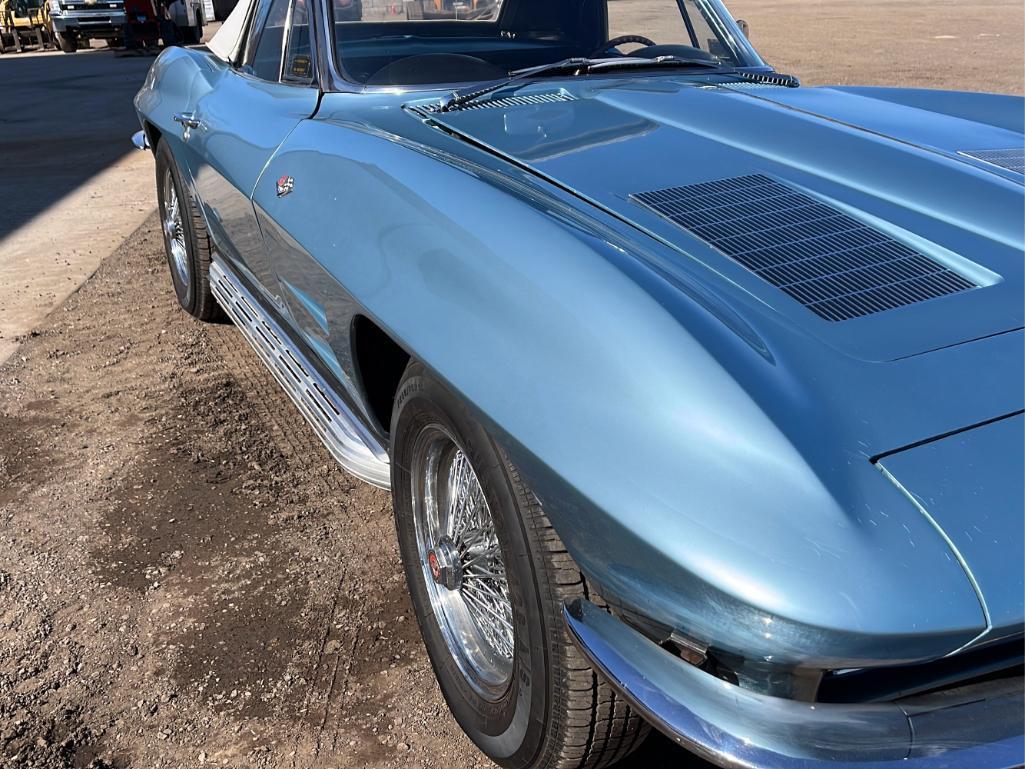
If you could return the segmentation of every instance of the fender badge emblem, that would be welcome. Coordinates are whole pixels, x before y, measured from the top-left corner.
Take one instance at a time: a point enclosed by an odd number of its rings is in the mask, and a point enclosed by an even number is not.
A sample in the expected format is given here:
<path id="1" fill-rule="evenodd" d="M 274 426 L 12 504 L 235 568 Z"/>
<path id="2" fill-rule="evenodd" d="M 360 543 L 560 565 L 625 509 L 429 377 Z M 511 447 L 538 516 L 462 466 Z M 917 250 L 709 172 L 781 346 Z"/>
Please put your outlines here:
<path id="1" fill-rule="evenodd" d="M 290 176 L 285 175 L 279 178 L 276 183 L 276 191 L 278 197 L 282 197 L 291 193 L 294 188 L 294 179 Z"/>

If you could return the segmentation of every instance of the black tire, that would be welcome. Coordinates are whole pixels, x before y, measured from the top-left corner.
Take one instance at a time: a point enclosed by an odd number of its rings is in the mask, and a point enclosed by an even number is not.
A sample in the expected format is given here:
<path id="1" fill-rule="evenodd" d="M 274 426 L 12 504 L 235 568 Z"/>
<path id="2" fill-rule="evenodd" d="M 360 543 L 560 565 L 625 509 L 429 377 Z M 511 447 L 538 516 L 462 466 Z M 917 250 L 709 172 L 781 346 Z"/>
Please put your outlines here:
<path id="1" fill-rule="evenodd" d="M 78 40 L 75 34 L 67 32 L 60 32 L 54 31 L 54 38 L 61 51 L 65 53 L 75 53 L 78 49 Z"/>
<path id="2" fill-rule="evenodd" d="M 449 708 L 465 733 L 492 761 L 511 769 L 595 769 L 619 761 L 640 744 L 650 729 L 590 666 L 572 643 L 561 616 L 564 603 L 582 595 L 602 605 L 577 568 L 535 497 L 504 453 L 457 398 L 418 363 L 410 363 L 399 386 L 392 418 L 392 493 L 400 550 L 412 601 L 431 662 Z M 483 698 L 460 670 L 432 606 L 414 518 L 415 478 L 422 463 L 418 458 L 418 436 L 437 433 L 439 426 L 469 459 L 494 520 L 508 582 L 514 641 L 512 676 L 500 697 Z"/>
<path id="3" fill-rule="evenodd" d="M 221 321 L 224 316 L 211 291 L 209 277 L 212 254 L 212 243 L 199 208 L 183 182 L 179 168 L 167 143 L 162 138 L 158 143 L 156 153 L 156 172 L 158 207 L 165 250 L 174 289 L 180 305 L 186 312 L 203 321 Z M 172 253 L 171 240 L 164 224 L 167 219 L 167 203 L 164 185 L 168 174 L 181 208 L 181 223 L 186 254 L 186 275 L 182 274 Z"/>
<path id="4" fill-rule="evenodd" d="M 121 38 L 110 38 L 105 40 L 105 43 L 108 48 L 124 48 L 124 40 Z"/>

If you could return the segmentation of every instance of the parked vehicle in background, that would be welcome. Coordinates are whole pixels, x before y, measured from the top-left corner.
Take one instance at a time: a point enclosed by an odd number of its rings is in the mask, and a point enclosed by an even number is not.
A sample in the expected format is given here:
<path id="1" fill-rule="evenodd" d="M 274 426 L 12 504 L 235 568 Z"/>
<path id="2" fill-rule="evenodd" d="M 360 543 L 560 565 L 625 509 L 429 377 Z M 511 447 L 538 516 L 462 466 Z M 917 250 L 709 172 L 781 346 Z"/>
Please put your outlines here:
<path id="1" fill-rule="evenodd" d="M 124 0 L 46 0 L 52 31 L 58 46 L 66 53 L 73 53 L 92 40 L 105 40 L 109 46 L 120 46 L 123 41 L 125 19 Z"/>
<path id="2" fill-rule="evenodd" d="M 211 0 L 206 0 L 206 8 L 203 0 L 175 0 L 167 5 L 167 9 L 171 20 L 178 29 L 181 44 L 194 45 L 200 43 L 202 39 L 204 26 L 213 16 L 214 11 Z"/>
<path id="3" fill-rule="evenodd" d="M 444 20 L 448 19 L 471 20 L 479 18 L 485 18 L 492 13 L 496 5 L 496 0 L 407 0 L 404 4 L 404 11 L 407 18 L 413 20 Z"/>
<path id="4" fill-rule="evenodd" d="M 153 0 L 124 0 L 126 21 L 124 31 L 124 46 L 131 51 L 144 51 L 158 46 L 160 42 L 160 29 L 161 21 L 159 17 Z"/>
<path id="5" fill-rule="evenodd" d="M 20 50 L 24 44 L 46 47 L 53 43 L 48 16 L 48 9 L 44 0 L 0 0 L 0 50 L 5 50 L 8 45 Z"/>
<path id="6" fill-rule="evenodd" d="M 133 140 L 155 153 L 158 204 L 172 284 L 182 308 L 203 321 L 230 316 L 340 463 L 358 478 L 391 490 L 399 545 L 412 604 L 441 690 L 461 728 L 497 764 L 518 769 L 599 769 L 631 753 L 651 725 L 722 767 L 773 769 L 1015 769 L 1023 763 L 1023 726 L 1025 369 L 1025 105 L 1018 97 L 915 89 L 808 87 L 765 64 L 719 0 L 416 0 L 244 0 L 205 48 L 164 51 L 134 102 L 143 128 Z"/>
<path id="7" fill-rule="evenodd" d="M 129 47 L 154 45 L 164 38 L 154 31 L 161 17 L 156 4 L 150 0 L 134 2 L 123 0 L 46 0 L 41 10 L 45 15 L 44 25 L 48 34 L 63 52 L 72 53 L 85 46 L 92 40 L 103 40 L 111 47 L 122 47 L 128 38 Z M 167 14 L 175 30 L 174 39 L 163 40 L 164 44 L 194 45 L 202 41 L 204 25 L 214 16 L 213 0 L 175 0 L 167 5 Z M 7 4 L 42 2 L 42 0 L 1 0 Z"/>
<path id="8" fill-rule="evenodd" d="M 338 21 L 360 21 L 363 16 L 362 0 L 334 0 L 334 18 Z"/>

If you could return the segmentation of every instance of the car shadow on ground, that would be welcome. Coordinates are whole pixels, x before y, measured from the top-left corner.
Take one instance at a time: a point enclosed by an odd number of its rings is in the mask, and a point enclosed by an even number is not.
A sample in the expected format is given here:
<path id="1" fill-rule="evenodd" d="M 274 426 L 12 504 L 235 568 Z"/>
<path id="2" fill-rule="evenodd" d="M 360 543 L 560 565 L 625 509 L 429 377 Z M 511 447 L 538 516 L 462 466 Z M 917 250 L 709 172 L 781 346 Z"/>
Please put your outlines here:
<path id="1" fill-rule="evenodd" d="M 3 191 L 0 209 L 0 241 L 133 150 L 129 138 L 139 128 L 132 101 L 153 61 L 153 56 L 121 57 L 113 51 L 93 50 L 74 54 L 11 53 L 0 56 L 0 164 L 0 187 Z"/>

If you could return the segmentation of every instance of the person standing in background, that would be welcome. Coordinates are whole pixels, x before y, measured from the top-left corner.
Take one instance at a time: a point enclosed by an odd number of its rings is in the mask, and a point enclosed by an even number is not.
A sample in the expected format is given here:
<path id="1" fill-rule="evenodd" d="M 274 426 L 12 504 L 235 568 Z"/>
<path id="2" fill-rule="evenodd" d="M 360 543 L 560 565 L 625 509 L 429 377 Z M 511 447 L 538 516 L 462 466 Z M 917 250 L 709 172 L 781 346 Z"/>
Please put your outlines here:
<path id="1" fill-rule="evenodd" d="M 170 11 L 170 6 L 173 2 L 182 0 L 153 0 L 156 6 L 157 19 L 161 41 L 164 47 L 178 45 L 182 42 L 179 30 Z"/>
<path id="2" fill-rule="evenodd" d="M 147 49 L 158 46 L 160 35 L 157 12 L 153 0 L 124 0 L 125 19 L 124 40 L 126 49 L 141 54 Z"/>

